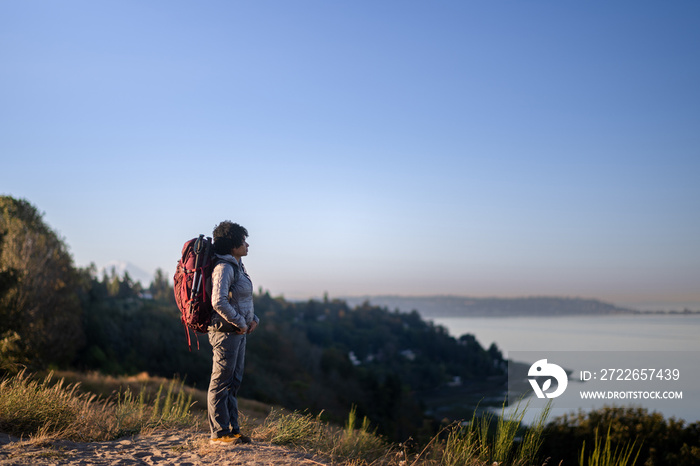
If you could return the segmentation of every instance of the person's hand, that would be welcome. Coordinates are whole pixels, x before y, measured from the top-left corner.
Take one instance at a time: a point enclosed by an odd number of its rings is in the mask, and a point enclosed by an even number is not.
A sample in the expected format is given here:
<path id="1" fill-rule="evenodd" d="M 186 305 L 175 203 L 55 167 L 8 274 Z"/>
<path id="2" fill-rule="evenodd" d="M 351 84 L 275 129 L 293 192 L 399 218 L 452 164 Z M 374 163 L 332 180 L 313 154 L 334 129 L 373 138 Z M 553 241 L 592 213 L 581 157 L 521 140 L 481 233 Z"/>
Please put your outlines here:
<path id="1" fill-rule="evenodd" d="M 248 328 L 247 333 L 249 334 L 253 332 L 256 328 L 258 325 L 259 324 L 255 321 L 252 321 Z"/>

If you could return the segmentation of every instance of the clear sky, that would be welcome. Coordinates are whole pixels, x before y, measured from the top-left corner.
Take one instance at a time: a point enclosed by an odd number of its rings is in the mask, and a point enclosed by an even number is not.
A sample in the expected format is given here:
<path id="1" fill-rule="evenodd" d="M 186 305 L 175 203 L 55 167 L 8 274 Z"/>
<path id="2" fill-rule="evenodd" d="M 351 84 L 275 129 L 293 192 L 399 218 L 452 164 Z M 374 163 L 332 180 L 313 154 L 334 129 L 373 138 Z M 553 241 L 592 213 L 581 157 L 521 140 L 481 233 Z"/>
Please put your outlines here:
<path id="1" fill-rule="evenodd" d="M 29 200 L 66 241 L 78 266 L 126 260 L 151 273 L 158 267 L 172 275 L 183 242 L 229 218 L 249 228 L 251 249 L 246 264 L 257 286 L 289 298 L 375 294 L 503 296 L 558 295 L 599 298 L 619 304 L 668 303 L 700 305 L 700 3 L 696 1 L 391 1 L 176 1 L 63 1 L 3 0 L 0 9 L 0 193 Z"/>

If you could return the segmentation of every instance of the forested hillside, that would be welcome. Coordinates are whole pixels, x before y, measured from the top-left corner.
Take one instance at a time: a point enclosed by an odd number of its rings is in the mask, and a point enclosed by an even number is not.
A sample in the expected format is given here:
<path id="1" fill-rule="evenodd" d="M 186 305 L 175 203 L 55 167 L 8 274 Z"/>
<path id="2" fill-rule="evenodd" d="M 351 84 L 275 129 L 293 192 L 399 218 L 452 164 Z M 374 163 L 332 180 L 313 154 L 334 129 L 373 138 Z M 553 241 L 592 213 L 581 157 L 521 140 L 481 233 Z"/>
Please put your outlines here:
<path id="1" fill-rule="evenodd" d="M 352 308 L 341 300 L 290 302 L 261 291 L 255 296 L 255 308 L 262 325 L 249 337 L 245 380 L 240 395 L 292 409 L 323 413 L 332 420 L 345 419 L 353 405 L 388 437 L 403 440 L 425 427 L 423 399 L 440 388 L 481 383 L 490 376 L 504 376 L 505 365 L 497 348 L 483 349 L 471 335 L 453 339 L 444 328 L 423 321 L 417 313 L 399 313 L 365 303 Z M 39 212 L 27 202 L 2 196 L 0 234 L 0 364 L 3 371 L 12 372 L 20 368 L 41 369 L 49 367 L 95 370 L 111 374 L 130 374 L 146 371 L 153 375 L 181 377 L 189 384 L 206 389 L 211 368 L 211 352 L 206 335 L 200 335 L 189 352 L 184 329 L 174 302 L 170 279 L 159 270 L 147 291 L 126 274 L 105 273 L 97 277 L 95 267 L 76 269 L 61 239 L 44 223 Z"/>
<path id="2" fill-rule="evenodd" d="M 366 416 L 387 435 L 400 437 L 414 434 L 424 423 L 422 396 L 458 380 L 463 384 L 503 373 L 504 365 L 500 353 L 495 347 L 485 350 L 469 334 L 455 340 L 444 329 L 423 321 L 417 313 L 398 313 L 367 305 L 349 308 L 345 302 L 337 300 L 290 302 L 261 291 L 255 297 L 255 309 L 262 323 L 248 339 L 245 380 L 240 395 L 297 410 L 323 411 L 332 419 L 343 419 L 354 404 L 360 416 Z M 170 298 L 151 299 L 114 295 L 115 290 L 129 290 L 128 284 L 118 277 L 92 278 L 88 292 L 83 294 L 84 306 L 85 343 L 72 364 L 82 370 L 97 370 L 113 374 L 147 371 L 151 374 L 169 377 L 178 376 L 197 387 L 206 388 L 211 368 L 211 350 L 205 334 L 193 341 L 193 351 L 188 350 L 184 328 L 179 320 L 179 312 Z M 155 281 L 150 288 L 154 291 L 165 283 Z"/>
<path id="3" fill-rule="evenodd" d="M 418 297 L 392 296 L 369 296 L 357 298 L 345 298 L 351 305 L 363 301 L 368 301 L 375 305 L 406 311 L 415 309 L 425 318 L 460 317 L 512 317 L 535 316 L 560 316 L 626 314 L 640 312 L 592 299 L 557 297 L 486 298 L 480 298 L 461 296 L 422 296 Z"/>

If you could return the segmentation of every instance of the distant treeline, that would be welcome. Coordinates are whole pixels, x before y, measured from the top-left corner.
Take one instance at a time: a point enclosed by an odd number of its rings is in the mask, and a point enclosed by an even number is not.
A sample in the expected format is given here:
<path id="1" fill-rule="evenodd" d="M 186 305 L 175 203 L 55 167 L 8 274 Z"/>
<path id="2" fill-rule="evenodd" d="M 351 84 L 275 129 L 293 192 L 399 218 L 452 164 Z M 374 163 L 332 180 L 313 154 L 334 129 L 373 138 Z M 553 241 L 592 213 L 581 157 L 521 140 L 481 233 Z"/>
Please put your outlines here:
<path id="1" fill-rule="evenodd" d="M 350 298 L 344 298 L 350 305 L 365 301 L 373 304 L 391 309 L 399 309 L 403 311 L 416 310 L 425 318 L 454 317 L 500 317 L 597 315 L 620 314 L 630 314 L 639 312 L 593 299 L 558 297 L 487 298 L 476 298 L 461 296 L 436 296 L 414 297 L 382 295 Z"/>

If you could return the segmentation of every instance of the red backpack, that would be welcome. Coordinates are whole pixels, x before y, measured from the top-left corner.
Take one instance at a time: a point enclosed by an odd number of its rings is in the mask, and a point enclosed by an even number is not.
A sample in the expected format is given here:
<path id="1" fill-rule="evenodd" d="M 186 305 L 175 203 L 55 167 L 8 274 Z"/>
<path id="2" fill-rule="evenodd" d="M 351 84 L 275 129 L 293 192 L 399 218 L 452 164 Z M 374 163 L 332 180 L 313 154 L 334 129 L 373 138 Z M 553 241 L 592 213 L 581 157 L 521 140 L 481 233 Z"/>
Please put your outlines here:
<path id="1" fill-rule="evenodd" d="M 211 238 L 200 234 L 199 237 L 187 241 L 182 248 L 181 258 L 178 262 L 176 272 L 174 276 L 174 292 L 177 305 L 181 312 L 181 319 L 185 327 L 188 345 L 191 351 L 190 329 L 200 333 L 207 333 L 213 310 L 211 300 L 211 279 L 215 258 Z"/>

